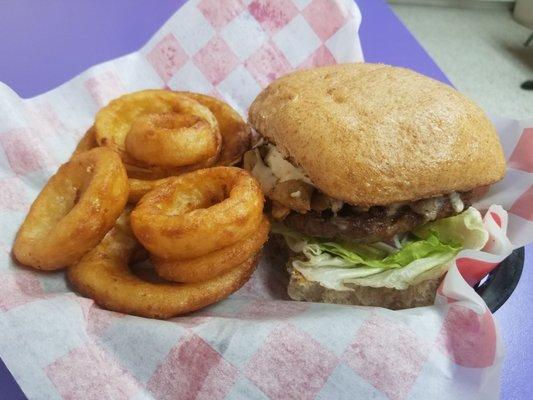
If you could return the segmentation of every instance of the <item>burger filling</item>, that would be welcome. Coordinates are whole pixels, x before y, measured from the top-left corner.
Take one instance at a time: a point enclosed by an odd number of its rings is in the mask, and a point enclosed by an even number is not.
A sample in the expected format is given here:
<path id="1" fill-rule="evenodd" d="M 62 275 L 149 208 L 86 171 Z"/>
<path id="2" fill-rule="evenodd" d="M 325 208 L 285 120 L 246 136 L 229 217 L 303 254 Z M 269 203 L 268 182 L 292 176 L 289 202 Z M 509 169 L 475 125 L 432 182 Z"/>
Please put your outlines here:
<path id="1" fill-rule="evenodd" d="M 359 208 L 345 204 L 341 209 L 336 212 L 330 207 L 321 211 L 313 209 L 304 214 L 292 210 L 284 217 L 283 222 L 286 226 L 310 236 L 370 243 L 375 241 L 391 239 L 396 235 L 408 232 L 425 223 L 458 214 L 471 204 L 472 192 L 457 194 L 461 202 L 461 207 L 454 206 L 448 195 L 407 204 L 402 204 L 386 207 L 374 206 L 365 211 Z"/>
<path id="2" fill-rule="evenodd" d="M 362 207 L 348 204 L 325 195 L 316 188 L 303 170 L 284 158 L 273 144 L 263 143 L 245 155 L 245 167 L 257 178 L 270 201 L 271 213 L 274 219 L 281 221 L 288 227 L 310 236 L 316 236 L 324 238 L 370 242 L 391 238 L 396 235 L 407 232 L 424 223 L 460 213 L 473 202 L 473 191 L 453 194 L 410 202 L 404 202 L 383 206 Z"/>
<path id="3" fill-rule="evenodd" d="M 350 290 L 346 283 L 375 287 L 388 287 L 402 290 L 421 281 L 442 276 L 446 271 L 450 261 L 463 249 L 481 249 L 489 238 L 477 209 L 470 206 L 474 200 L 474 192 L 452 193 L 444 196 L 383 206 L 364 207 L 347 204 L 329 197 L 319 191 L 303 171 L 281 155 L 273 144 L 263 143 L 245 155 L 244 165 L 259 181 L 265 193 L 270 200 L 271 214 L 275 221 L 273 231 L 282 235 L 295 256 L 292 266 L 308 280 L 315 281 L 328 288 L 339 290 Z"/>

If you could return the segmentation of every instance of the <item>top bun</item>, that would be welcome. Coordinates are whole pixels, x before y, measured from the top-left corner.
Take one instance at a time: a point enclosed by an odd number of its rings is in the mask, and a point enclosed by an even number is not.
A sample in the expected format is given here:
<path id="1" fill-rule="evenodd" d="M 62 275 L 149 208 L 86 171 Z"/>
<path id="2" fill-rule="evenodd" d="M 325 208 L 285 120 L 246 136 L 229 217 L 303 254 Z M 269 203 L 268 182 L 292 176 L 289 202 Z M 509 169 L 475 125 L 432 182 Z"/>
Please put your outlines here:
<path id="1" fill-rule="evenodd" d="M 303 169 L 318 188 L 330 197 L 358 205 L 385 205 L 396 202 L 421 199 L 457 191 L 467 191 L 499 180 L 504 176 L 505 162 L 500 142 L 493 126 L 482 110 L 463 95 L 451 87 L 407 69 L 378 64 L 359 63 L 338 65 L 294 72 L 273 82 L 254 100 L 249 112 L 250 123 L 259 133 L 277 146 L 282 155 Z"/>

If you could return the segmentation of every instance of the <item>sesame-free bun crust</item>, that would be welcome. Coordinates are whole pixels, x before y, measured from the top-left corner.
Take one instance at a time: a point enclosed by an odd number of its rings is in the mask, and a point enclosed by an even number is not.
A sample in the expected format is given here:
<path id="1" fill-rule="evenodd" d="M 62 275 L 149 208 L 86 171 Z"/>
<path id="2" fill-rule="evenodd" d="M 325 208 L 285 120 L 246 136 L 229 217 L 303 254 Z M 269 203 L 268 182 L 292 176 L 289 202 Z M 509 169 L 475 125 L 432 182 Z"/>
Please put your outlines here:
<path id="1" fill-rule="evenodd" d="M 351 204 L 366 205 L 384 205 L 401 201 L 411 201 L 457 191 L 466 191 L 498 181 L 504 176 L 505 162 L 501 146 L 494 127 L 480 108 L 453 88 L 407 69 L 378 64 L 359 63 L 338 65 L 294 72 L 271 83 L 254 101 L 249 112 L 250 123 L 262 135 L 274 143 L 283 155 L 302 167 L 316 186 L 327 195 Z"/>

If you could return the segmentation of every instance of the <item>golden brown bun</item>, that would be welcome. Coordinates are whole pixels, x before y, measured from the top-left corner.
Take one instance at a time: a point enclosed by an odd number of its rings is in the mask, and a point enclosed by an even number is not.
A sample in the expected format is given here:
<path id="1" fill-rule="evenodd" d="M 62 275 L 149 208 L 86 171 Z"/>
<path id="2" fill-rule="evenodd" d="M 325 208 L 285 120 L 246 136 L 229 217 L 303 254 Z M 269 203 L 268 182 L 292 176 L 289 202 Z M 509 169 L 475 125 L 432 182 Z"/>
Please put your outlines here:
<path id="1" fill-rule="evenodd" d="M 290 267 L 290 279 L 288 287 L 288 294 L 291 299 L 299 301 L 303 301 L 354 305 L 380 307 L 395 310 L 433 305 L 437 290 L 443 277 L 424 280 L 403 290 L 382 287 L 378 288 L 357 285 L 355 284 L 345 284 L 353 290 L 347 291 L 339 291 L 323 287 L 319 283 L 307 280 L 304 276 L 294 269 Z"/>
<path id="2" fill-rule="evenodd" d="M 249 112 L 249 119 L 253 127 L 277 146 L 281 153 L 303 168 L 315 185 L 329 196 L 352 204 L 365 205 L 384 205 L 400 201 L 410 201 L 456 191 L 466 191 L 498 181 L 504 176 L 505 162 L 501 146 L 494 127 L 480 108 L 453 88 L 407 69 L 378 64 L 359 63 L 338 65 L 296 72 L 274 81 L 254 100 Z"/>

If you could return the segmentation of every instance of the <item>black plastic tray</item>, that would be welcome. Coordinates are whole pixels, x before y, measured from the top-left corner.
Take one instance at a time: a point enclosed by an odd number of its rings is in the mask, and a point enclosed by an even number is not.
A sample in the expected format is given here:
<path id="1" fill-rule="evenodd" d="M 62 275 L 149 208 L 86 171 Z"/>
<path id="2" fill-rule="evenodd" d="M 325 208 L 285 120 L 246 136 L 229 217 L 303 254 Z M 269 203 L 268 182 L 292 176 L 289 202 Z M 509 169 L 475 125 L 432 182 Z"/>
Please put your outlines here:
<path id="1" fill-rule="evenodd" d="M 474 288 L 483 299 L 489 308 L 493 313 L 503 305 L 512 294 L 518 283 L 523 269 L 525 252 L 523 247 L 515 250 L 494 269 L 488 276 L 488 277 L 479 284 L 475 285 Z"/>

